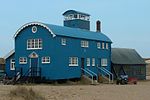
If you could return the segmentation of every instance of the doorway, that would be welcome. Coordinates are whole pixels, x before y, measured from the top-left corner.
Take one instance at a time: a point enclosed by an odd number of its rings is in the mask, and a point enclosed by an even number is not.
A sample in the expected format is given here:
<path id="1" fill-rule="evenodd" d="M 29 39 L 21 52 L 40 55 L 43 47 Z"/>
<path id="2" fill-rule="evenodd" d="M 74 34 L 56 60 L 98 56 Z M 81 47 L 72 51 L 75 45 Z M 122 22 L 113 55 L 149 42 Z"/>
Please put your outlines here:
<path id="1" fill-rule="evenodd" d="M 81 58 L 81 68 L 84 69 L 85 67 L 85 58 Z M 84 71 L 82 69 L 81 72 L 82 76 L 84 73 Z"/>

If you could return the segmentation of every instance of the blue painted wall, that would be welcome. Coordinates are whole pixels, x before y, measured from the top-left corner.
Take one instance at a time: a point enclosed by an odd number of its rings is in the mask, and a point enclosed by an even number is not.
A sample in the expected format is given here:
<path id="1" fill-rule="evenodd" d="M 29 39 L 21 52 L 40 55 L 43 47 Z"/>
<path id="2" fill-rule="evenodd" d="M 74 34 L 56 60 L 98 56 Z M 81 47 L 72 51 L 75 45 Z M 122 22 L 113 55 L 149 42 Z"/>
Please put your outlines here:
<path id="1" fill-rule="evenodd" d="M 14 53 L 6 59 L 5 60 L 6 65 L 5 66 L 5 71 L 8 77 L 11 78 L 15 76 L 15 70 L 10 70 L 10 67 L 11 59 L 15 59 L 15 53 Z"/>
<path id="2" fill-rule="evenodd" d="M 75 28 L 78 28 L 83 29 L 90 30 L 90 21 L 83 20 L 79 19 L 75 19 L 73 20 L 65 20 L 64 22 L 64 26 Z"/>
<path id="3" fill-rule="evenodd" d="M 90 60 L 91 65 L 90 67 L 86 67 L 92 70 L 96 73 L 98 73 L 98 72 L 97 68 L 92 66 L 92 58 L 95 58 L 95 65 L 99 64 L 100 63 L 99 60 L 101 58 L 107 58 L 108 60 L 108 66 L 106 67 L 109 71 L 110 69 L 111 43 L 109 43 L 109 48 L 108 50 L 104 49 L 97 49 L 97 42 L 99 41 L 89 40 L 89 48 L 82 48 L 81 45 L 81 40 L 86 40 L 84 39 L 74 38 L 68 37 L 64 37 L 60 36 L 52 37 L 52 36 L 47 29 L 41 26 L 37 26 L 38 31 L 36 33 L 32 33 L 31 28 L 32 30 L 32 25 L 27 27 L 20 32 L 15 39 L 15 62 L 16 69 L 23 68 L 23 73 L 26 73 L 30 66 L 30 59 L 32 59 L 28 56 L 33 52 L 34 52 L 38 54 L 38 66 L 42 68 L 42 77 L 45 77 L 46 79 L 55 80 L 60 79 L 79 78 L 81 77 L 81 58 L 85 58 L 85 68 L 86 66 L 86 58 L 90 58 L 91 62 Z M 35 38 L 39 39 L 38 38 L 42 39 L 43 48 L 40 50 L 27 50 L 27 40 L 30 39 L 37 39 Z M 69 64 L 69 57 L 78 57 L 78 60 L 79 66 L 70 67 Z M 51 58 L 51 63 L 49 64 L 42 64 L 41 58 L 44 56 L 50 56 Z M 27 57 L 27 64 L 19 64 L 19 57 Z M 63 46 L 62 44 L 61 46 L 61 38 L 66 38 L 67 42 L 67 45 Z M 6 61 L 7 65 L 6 69 L 8 73 L 11 73 L 9 67 L 8 66 L 10 62 L 9 63 L 11 57 L 7 59 L 9 61 Z M 11 76 L 13 74 L 10 74 L 10 75 Z M 14 55 L 12 56 L 13 58 L 14 56 Z"/>

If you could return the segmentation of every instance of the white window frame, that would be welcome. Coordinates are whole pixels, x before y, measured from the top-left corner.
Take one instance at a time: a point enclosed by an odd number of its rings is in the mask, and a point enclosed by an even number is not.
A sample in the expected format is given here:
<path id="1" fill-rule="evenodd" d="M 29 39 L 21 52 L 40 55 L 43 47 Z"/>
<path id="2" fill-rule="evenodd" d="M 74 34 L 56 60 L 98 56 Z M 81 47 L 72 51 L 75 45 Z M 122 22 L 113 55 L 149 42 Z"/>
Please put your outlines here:
<path id="1" fill-rule="evenodd" d="M 109 45 L 110 44 L 106 43 L 106 49 L 109 49 Z"/>
<path id="2" fill-rule="evenodd" d="M 27 50 L 41 49 L 42 49 L 42 39 L 28 39 L 27 42 Z"/>
<path id="3" fill-rule="evenodd" d="M 49 56 L 44 56 L 46 57 L 42 57 L 42 59 L 41 59 L 43 64 L 51 63 L 50 62 L 51 60 Z"/>
<path id="4" fill-rule="evenodd" d="M 27 57 L 20 57 L 19 60 L 19 64 L 27 64 Z"/>
<path id="5" fill-rule="evenodd" d="M 88 48 L 89 46 L 89 41 L 83 40 L 81 40 L 81 47 L 83 47 Z"/>
<path id="6" fill-rule="evenodd" d="M 87 66 L 90 66 L 90 58 L 87 58 Z"/>
<path id="7" fill-rule="evenodd" d="M 101 66 L 104 67 L 108 66 L 108 60 L 106 58 L 102 58 L 101 61 Z"/>
<path id="8" fill-rule="evenodd" d="M 32 28 L 32 33 L 36 33 L 37 32 L 37 28 L 38 27 L 34 26 Z"/>
<path id="9" fill-rule="evenodd" d="M 15 70 L 15 59 L 10 59 L 10 70 Z M 13 60 L 14 60 L 14 61 L 13 62 Z"/>
<path id="10" fill-rule="evenodd" d="M 78 66 L 78 57 L 69 57 L 69 66 Z"/>
<path id="11" fill-rule="evenodd" d="M 61 38 L 61 45 L 66 45 L 66 38 Z"/>
<path id="12" fill-rule="evenodd" d="M 102 42 L 102 49 L 105 49 L 105 44 L 106 43 Z"/>
<path id="13" fill-rule="evenodd" d="M 97 48 L 100 49 L 101 49 L 101 43 L 99 42 L 97 42 Z"/>
<path id="14" fill-rule="evenodd" d="M 95 66 L 95 58 L 92 58 L 92 66 Z"/>

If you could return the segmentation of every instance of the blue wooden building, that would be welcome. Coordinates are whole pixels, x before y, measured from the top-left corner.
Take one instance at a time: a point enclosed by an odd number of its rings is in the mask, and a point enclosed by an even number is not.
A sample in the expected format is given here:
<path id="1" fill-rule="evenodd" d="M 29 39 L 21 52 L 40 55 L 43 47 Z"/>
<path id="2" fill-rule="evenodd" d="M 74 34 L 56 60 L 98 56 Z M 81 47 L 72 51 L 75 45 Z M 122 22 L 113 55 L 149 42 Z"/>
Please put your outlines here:
<path id="1" fill-rule="evenodd" d="M 111 70 L 111 41 L 105 34 L 101 33 L 100 26 L 100 21 L 97 22 L 97 30 L 94 32 L 90 31 L 90 15 L 85 13 L 80 12 L 73 10 L 69 10 L 63 13 L 64 19 L 64 26 L 61 26 L 44 23 L 38 22 L 31 22 L 24 25 L 18 29 L 14 36 L 15 44 L 15 49 L 9 53 L 6 57 L 6 72 L 9 77 L 14 77 L 19 72 L 23 76 L 39 76 L 42 78 L 49 80 L 69 79 L 76 78 L 81 78 L 82 75 L 94 75 L 98 76 L 100 72 L 98 67 L 102 67 L 109 71 Z"/>

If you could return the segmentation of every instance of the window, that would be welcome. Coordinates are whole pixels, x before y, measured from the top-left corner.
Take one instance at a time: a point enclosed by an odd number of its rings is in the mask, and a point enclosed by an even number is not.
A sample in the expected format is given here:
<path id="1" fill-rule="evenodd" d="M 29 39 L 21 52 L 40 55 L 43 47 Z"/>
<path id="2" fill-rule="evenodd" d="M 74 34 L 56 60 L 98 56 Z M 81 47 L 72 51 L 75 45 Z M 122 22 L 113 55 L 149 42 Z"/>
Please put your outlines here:
<path id="1" fill-rule="evenodd" d="M 90 58 L 87 58 L 87 66 L 90 66 Z"/>
<path id="2" fill-rule="evenodd" d="M 69 66 L 78 66 L 78 57 L 69 57 Z"/>
<path id="3" fill-rule="evenodd" d="M 15 70 L 15 61 L 16 60 L 12 59 L 10 61 L 10 70 Z"/>
<path id="4" fill-rule="evenodd" d="M 81 43 L 81 47 L 89 47 L 89 42 L 87 41 L 83 41 L 82 39 Z"/>
<path id="5" fill-rule="evenodd" d="M 64 38 L 61 39 L 61 44 L 64 45 L 66 45 L 66 39 Z"/>
<path id="6" fill-rule="evenodd" d="M 32 27 L 32 32 L 35 33 L 37 32 L 37 27 L 35 26 Z"/>
<path id="7" fill-rule="evenodd" d="M 22 64 L 26 64 L 27 62 L 27 58 L 25 57 L 20 57 L 19 59 L 19 63 Z"/>
<path id="8" fill-rule="evenodd" d="M 102 45 L 102 49 L 105 49 L 105 43 L 103 41 Z"/>
<path id="9" fill-rule="evenodd" d="M 92 66 L 95 66 L 95 58 L 92 58 Z"/>
<path id="10" fill-rule="evenodd" d="M 97 42 L 97 48 L 100 49 L 101 47 L 101 46 L 100 42 Z"/>
<path id="11" fill-rule="evenodd" d="M 30 39 L 28 40 L 27 41 L 27 49 L 42 49 L 42 39 Z"/>
<path id="12" fill-rule="evenodd" d="M 101 66 L 107 66 L 107 59 L 103 59 L 105 58 L 101 59 Z"/>
<path id="13" fill-rule="evenodd" d="M 46 56 L 48 57 L 42 57 L 42 63 L 50 63 L 50 57 Z"/>
<path id="14" fill-rule="evenodd" d="M 110 48 L 108 47 L 108 43 L 106 43 L 106 49 Z"/>

